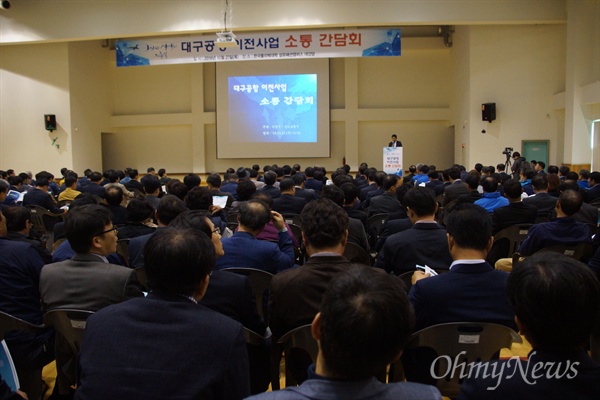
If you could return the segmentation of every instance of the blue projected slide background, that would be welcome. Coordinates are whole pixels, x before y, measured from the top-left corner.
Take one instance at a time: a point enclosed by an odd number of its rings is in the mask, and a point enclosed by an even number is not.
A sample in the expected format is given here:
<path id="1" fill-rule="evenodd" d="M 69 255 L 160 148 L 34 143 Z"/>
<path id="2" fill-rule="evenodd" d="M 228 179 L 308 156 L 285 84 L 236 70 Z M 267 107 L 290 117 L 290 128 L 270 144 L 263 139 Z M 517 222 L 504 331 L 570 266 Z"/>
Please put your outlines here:
<path id="1" fill-rule="evenodd" d="M 229 142 L 289 142 L 312 143 L 317 142 L 317 74 L 297 74 L 295 75 L 237 76 L 228 78 L 228 87 L 229 103 L 228 110 Z"/>

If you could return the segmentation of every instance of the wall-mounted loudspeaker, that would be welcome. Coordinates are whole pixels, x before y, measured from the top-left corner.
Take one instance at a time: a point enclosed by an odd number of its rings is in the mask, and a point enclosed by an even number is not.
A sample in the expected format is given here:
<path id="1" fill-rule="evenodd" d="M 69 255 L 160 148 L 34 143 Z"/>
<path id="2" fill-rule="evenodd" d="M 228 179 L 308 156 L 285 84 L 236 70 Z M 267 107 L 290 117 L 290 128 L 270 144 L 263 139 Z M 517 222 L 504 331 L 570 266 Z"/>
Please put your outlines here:
<path id="1" fill-rule="evenodd" d="M 53 131 L 57 129 L 56 119 L 55 115 L 51 114 L 46 114 L 45 116 L 44 114 L 45 125 L 45 129 L 49 131 Z"/>
<path id="2" fill-rule="evenodd" d="M 492 121 L 496 119 L 496 107 L 495 103 L 485 103 L 483 104 L 482 105 L 482 121 L 486 121 L 491 123 Z"/>

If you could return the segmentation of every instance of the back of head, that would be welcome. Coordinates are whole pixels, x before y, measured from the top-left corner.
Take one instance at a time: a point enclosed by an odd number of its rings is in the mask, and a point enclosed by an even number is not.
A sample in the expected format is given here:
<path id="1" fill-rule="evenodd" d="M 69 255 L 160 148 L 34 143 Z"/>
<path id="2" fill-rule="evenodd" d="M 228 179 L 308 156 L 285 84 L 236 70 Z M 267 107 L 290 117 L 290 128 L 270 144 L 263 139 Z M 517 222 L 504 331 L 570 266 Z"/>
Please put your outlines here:
<path id="1" fill-rule="evenodd" d="M 156 176 L 150 175 L 148 175 L 143 181 L 144 187 L 144 191 L 148 194 L 152 194 L 161 188 L 161 185 L 159 180 Z"/>
<path id="2" fill-rule="evenodd" d="M 429 216 L 434 214 L 436 209 L 435 193 L 429 188 L 416 186 L 406 192 L 402 203 L 409 209 L 413 211 L 418 217 Z"/>
<path id="3" fill-rule="evenodd" d="M 102 179 L 102 175 L 100 172 L 96 171 L 97 172 L 92 172 L 89 177 L 90 181 L 94 182 L 95 183 L 99 183 Z"/>
<path id="4" fill-rule="evenodd" d="M 198 285 L 213 269 L 215 262 L 215 250 L 212 242 L 207 235 L 197 229 L 183 229 L 165 228 L 155 232 L 144 247 L 145 270 L 147 275 L 149 289 L 171 294 L 188 296 L 193 294 Z"/>
<path id="5" fill-rule="evenodd" d="M 559 174 L 559 170 L 558 166 L 553 165 L 549 165 L 547 171 L 549 173 Z"/>
<path id="6" fill-rule="evenodd" d="M 480 180 L 480 174 L 475 171 L 474 172 L 470 172 L 468 173 L 466 179 L 465 177 L 465 182 L 467 185 L 471 190 L 475 190 L 478 188 Z"/>
<path id="7" fill-rule="evenodd" d="M 521 198 L 522 192 L 522 188 L 521 184 L 518 180 L 514 179 L 510 179 L 505 182 L 503 186 L 505 195 L 509 198 L 514 200 L 519 199 Z"/>
<path id="8" fill-rule="evenodd" d="M 447 172 L 449 177 L 453 180 L 460 179 L 461 173 L 460 169 L 458 167 L 454 167 L 454 166 L 447 170 Z"/>
<path id="9" fill-rule="evenodd" d="M 196 174 L 192 173 L 190 173 L 184 177 L 184 181 L 183 182 L 187 187 L 190 190 L 195 187 L 200 186 L 201 182 L 201 178 Z"/>
<path id="10" fill-rule="evenodd" d="M 492 234 L 492 222 L 490 214 L 483 208 L 477 205 L 469 203 L 459 203 L 452 211 L 449 215 L 446 225 L 447 233 L 451 235 L 455 242 L 459 247 L 467 249 L 482 250 L 486 249 Z"/>
<path id="11" fill-rule="evenodd" d="M 352 183 L 344 183 L 339 187 L 342 191 L 344 194 L 344 203 L 347 204 L 351 204 L 359 195 L 359 190 L 357 186 Z"/>
<path id="12" fill-rule="evenodd" d="M 480 173 L 482 172 L 483 166 L 481 163 L 476 163 L 474 167 L 475 170 Z"/>
<path id="13" fill-rule="evenodd" d="M 193 228 L 202 232 L 208 237 L 212 237 L 212 230 L 209 224 L 208 219 L 211 214 L 205 211 L 197 210 L 187 210 L 178 215 L 169 225 L 170 228 L 181 229 Z"/>
<path id="14" fill-rule="evenodd" d="M 106 208 L 96 204 L 89 204 L 72 209 L 66 214 L 64 227 L 66 236 L 73 250 L 77 253 L 87 253 L 91 248 L 93 238 L 101 234 L 107 225 L 111 224 L 111 212 Z"/>
<path id="15" fill-rule="evenodd" d="M 301 173 L 297 173 L 293 175 L 292 175 L 291 179 L 293 180 L 295 186 L 300 186 L 304 183 L 305 179 L 303 175 Z"/>
<path id="16" fill-rule="evenodd" d="M 568 216 L 572 216 L 579 211 L 582 205 L 583 201 L 583 197 L 580 192 L 573 190 L 564 190 L 560 195 L 558 201 L 560 205 L 561 210 Z"/>
<path id="17" fill-rule="evenodd" d="M 135 179 L 138 175 L 139 173 L 137 169 L 131 169 L 130 171 L 129 169 L 128 175 L 131 179 Z"/>
<path id="18" fill-rule="evenodd" d="M 320 197 L 325 199 L 329 199 L 339 206 L 342 207 L 344 203 L 345 196 L 343 191 L 339 187 L 331 185 L 324 186 Z"/>
<path id="19" fill-rule="evenodd" d="M 164 195 L 160 200 L 156 212 L 157 218 L 162 225 L 167 225 L 178 215 L 183 212 L 187 210 L 187 208 L 182 200 L 175 196 L 171 195 Z"/>
<path id="20" fill-rule="evenodd" d="M 279 188 L 282 193 L 284 192 L 288 192 L 292 190 L 295 187 L 294 182 L 291 178 L 284 178 L 280 183 L 280 184 Z"/>
<path id="21" fill-rule="evenodd" d="M 267 171 L 264 175 L 264 181 L 266 185 L 273 185 L 275 182 L 277 178 L 277 173 L 273 171 Z"/>
<path id="22" fill-rule="evenodd" d="M 340 244 L 348 227 L 348 215 L 340 206 L 328 199 L 323 198 L 309 202 L 305 207 L 301 214 L 301 223 L 303 235 L 310 245 L 316 249 L 332 247 L 336 246 Z"/>
<path id="23" fill-rule="evenodd" d="M 516 316 L 524 326 L 525 335 L 535 348 L 567 353 L 584 348 L 589 342 L 589 337 L 600 310 L 600 285 L 594 273 L 585 265 L 569 257 L 555 253 L 538 253 L 528 258 L 510 273 L 507 284 L 508 297 Z"/>
<path id="24" fill-rule="evenodd" d="M 249 200 L 252 195 L 256 192 L 256 185 L 252 181 L 248 180 L 243 180 L 238 183 L 236 190 L 237 196 L 239 201 L 245 201 Z"/>
<path id="25" fill-rule="evenodd" d="M 536 174 L 532 179 L 532 184 L 533 188 L 537 191 L 543 191 L 548 190 L 548 180 L 545 174 Z"/>
<path id="26" fill-rule="evenodd" d="M 9 184 L 8 181 L 4 180 L 5 179 L 0 179 L 0 193 L 8 193 L 9 188 Z"/>
<path id="27" fill-rule="evenodd" d="M 270 210 L 273 206 L 273 198 L 269 195 L 265 193 L 259 192 L 255 192 L 251 197 L 251 199 L 256 199 L 264 202 L 269 208 Z"/>
<path id="28" fill-rule="evenodd" d="M 497 179 L 492 176 L 487 176 L 482 182 L 482 187 L 484 191 L 485 192 L 489 193 L 493 193 L 497 191 L 498 189 L 498 183 Z"/>
<path id="29" fill-rule="evenodd" d="M 210 191 L 207 187 L 202 187 L 196 186 L 191 189 L 187 194 L 185 198 L 185 203 L 188 208 L 194 210 L 208 210 L 213 204 L 213 200 L 212 195 Z"/>
<path id="30" fill-rule="evenodd" d="M 245 203 L 242 203 L 239 207 L 239 223 L 246 228 L 254 231 L 263 229 L 264 227 L 271 219 L 270 207 L 265 202 L 256 199 L 252 199 Z"/>
<path id="31" fill-rule="evenodd" d="M 387 175 L 386 173 L 382 171 L 378 171 L 375 175 L 375 182 L 378 187 L 383 187 L 384 180 Z"/>
<path id="32" fill-rule="evenodd" d="M 392 189 L 393 187 L 395 191 L 395 188 L 398 184 L 398 178 L 396 175 L 390 174 L 385 177 L 383 183 L 383 189 L 387 191 Z"/>
<path id="33" fill-rule="evenodd" d="M 207 184 L 215 188 L 220 188 L 222 181 L 220 175 L 216 173 L 211 173 L 207 178 Z"/>
<path id="34" fill-rule="evenodd" d="M 71 175 L 67 175 L 67 176 L 65 179 L 65 186 L 68 188 L 77 183 L 77 179 L 75 176 Z"/>
<path id="35" fill-rule="evenodd" d="M 311 178 L 314 177 L 315 171 L 316 170 L 312 167 L 308 167 L 306 168 L 305 169 L 305 174 L 306 176 Z"/>
<path id="36" fill-rule="evenodd" d="M 410 336 L 414 322 L 413 312 L 400 279 L 376 269 L 360 266 L 353 266 L 334 277 L 324 295 L 321 307 L 320 328 L 320 347 L 324 360 L 324 365 L 329 373 L 337 379 L 356 380 L 371 377 L 384 368 L 398 355 Z"/>
<path id="37" fill-rule="evenodd" d="M 128 202 L 127 209 L 127 220 L 130 222 L 143 222 L 147 220 L 153 216 L 154 212 L 154 208 L 148 203 L 142 200 L 138 199 L 133 199 Z"/>
<path id="38" fill-rule="evenodd" d="M 420 173 L 425 175 L 429 173 L 430 167 L 427 165 L 422 165 L 419 170 Z"/>
<path id="39" fill-rule="evenodd" d="M 570 168 L 567 166 L 562 165 L 562 166 L 559 167 L 559 175 L 565 176 L 570 172 Z"/>
<path id="40" fill-rule="evenodd" d="M 168 193 L 175 196 L 180 199 L 183 200 L 185 199 L 189 191 L 189 189 L 184 183 L 180 182 L 174 182 L 173 184 L 168 187 Z"/>
<path id="41" fill-rule="evenodd" d="M 120 187 L 116 186 L 111 186 L 106 189 L 105 198 L 106 201 L 108 205 L 112 206 L 116 206 L 120 205 L 123 199 L 123 191 Z"/>
<path id="42" fill-rule="evenodd" d="M 7 230 L 9 232 L 18 232 L 23 230 L 27 228 L 26 222 L 31 220 L 31 213 L 29 209 L 25 207 L 14 206 L 10 207 L 6 207 L 2 210 L 5 217 Z"/>

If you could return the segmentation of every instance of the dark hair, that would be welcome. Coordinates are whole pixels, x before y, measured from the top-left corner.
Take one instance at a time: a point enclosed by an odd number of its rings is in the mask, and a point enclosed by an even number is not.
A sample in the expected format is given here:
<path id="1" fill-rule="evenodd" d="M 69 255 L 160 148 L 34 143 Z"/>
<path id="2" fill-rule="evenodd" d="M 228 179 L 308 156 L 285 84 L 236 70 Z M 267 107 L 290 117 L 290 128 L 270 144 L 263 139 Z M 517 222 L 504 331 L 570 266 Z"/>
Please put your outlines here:
<path id="1" fill-rule="evenodd" d="M 297 173 L 293 175 L 292 174 L 291 178 L 296 186 L 299 186 L 303 184 L 305 180 L 305 176 L 300 173 Z"/>
<path id="2" fill-rule="evenodd" d="M 398 185 L 398 178 L 395 174 L 390 174 L 386 176 L 385 177 L 383 181 L 383 186 L 384 190 L 388 191 L 389 190 L 393 187 Z"/>
<path id="3" fill-rule="evenodd" d="M 107 225 L 111 224 L 111 212 L 106 208 L 96 204 L 92 204 L 82 206 L 72 209 L 66 214 L 64 227 L 66 236 L 73 250 L 77 253 L 87 253 L 91 248 L 93 238 L 101 234 Z"/>
<path id="4" fill-rule="evenodd" d="M 273 185 L 275 182 L 277 178 L 277 173 L 272 171 L 267 171 L 264 175 L 264 181 L 266 185 Z"/>
<path id="5" fill-rule="evenodd" d="M 105 189 L 105 199 L 108 205 L 115 206 L 116 206 L 120 205 L 123 199 L 123 190 L 118 186 L 111 186 Z"/>
<path id="6" fill-rule="evenodd" d="M 597 183 L 595 184 L 600 184 L 600 172 L 596 171 L 590 173 L 589 179 Z"/>
<path id="7" fill-rule="evenodd" d="M 384 182 L 384 180 L 387 175 L 386 173 L 382 171 L 378 171 L 375 175 L 375 182 L 378 187 L 382 187 Z"/>
<path id="8" fill-rule="evenodd" d="M 200 186 L 201 182 L 201 178 L 196 174 L 192 173 L 190 173 L 184 177 L 183 182 L 190 191 L 192 188 Z"/>
<path id="9" fill-rule="evenodd" d="M 430 188 L 416 186 L 406 192 L 403 201 L 404 205 L 414 211 L 417 216 L 421 217 L 435 214 L 436 205 L 435 194 Z"/>
<path id="10" fill-rule="evenodd" d="M 497 164 L 496 166 L 496 170 L 499 172 L 503 172 L 505 169 L 505 165 L 503 164 Z"/>
<path id="11" fill-rule="evenodd" d="M 100 182 L 102 179 L 102 175 L 101 173 L 96 171 L 97 172 L 92 172 L 89 177 L 90 181 L 95 182 Z"/>
<path id="12" fill-rule="evenodd" d="M 327 185 L 323 187 L 321 193 L 320 198 L 328 199 L 332 201 L 336 204 L 341 207 L 344 203 L 345 195 L 343 191 L 339 187 L 332 185 Z"/>
<path id="13" fill-rule="evenodd" d="M 164 195 L 160 200 L 156 212 L 157 218 L 162 224 L 167 225 L 178 215 L 183 212 L 187 210 L 187 208 L 182 200 L 175 196 L 171 195 Z"/>
<path id="14" fill-rule="evenodd" d="M 559 174 L 565 176 L 570 172 L 570 168 L 567 166 L 563 165 L 559 167 Z"/>
<path id="15" fill-rule="evenodd" d="M 478 188 L 481 177 L 481 176 L 478 172 L 474 171 L 468 173 L 464 181 L 467 185 L 467 186 L 473 190 L 474 190 Z"/>
<path id="16" fill-rule="evenodd" d="M 375 375 L 394 359 L 401 351 L 411 334 L 414 323 L 414 313 L 400 279 L 376 269 L 354 265 L 334 277 L 324 295 L 321 307 L 320 346 L 326 367 L 338 378 L 352 380 L 367 378 Z"/>
<path id="17" fill-rule="evenodd" d="M 555 173 L 548 173 L 546 174 L 546 178 L 548 181 L 548 191 L 558 191 L 559 186 L 560 184 L 560 180 L 557 174 Z"/>
<path id="18" fill-rule="evenodd" d="M 139 173 L 137 169 L 132 169 L 128 172 L 128 176 L 132 179 L 134 179 L 137 175 L 138 177 Z"/>
<path id="19" fill-rule="evenodd" d="M 460 169 L 457 167 L 452 167 L 447 170 L 447 172 L 449 177 L 454 180 L 459 179 L 460 179 L 461 173 Z"/>
<path id="20" fill-rule="evenodd" d="M 314 177 L 315 171 L 316 170 L 312 167 L 309 167 L 305 168 L 305 175 L 308 177 Z"/>
<path id="21" fill-rule="evenodd" d="M 161 185 L 159 179 L 154 176 L 150 175 L 143 179 L 144 189 L 145 193 L 150 195 L 153 194 L 156 190 L 160 190 L 161 189 Z"/>
<path id="22" fill-rule="evenodd" d="M 11 207 L 6 207 L 3 209 L 3 213 L 6 219 L 6 223 L 7 231 L 12 232 L 18 232 L 22 230 L 26 229 L 26 224 L 27 220 L 31 220 L 31 214 L 30 210 L 26 207 L 13 206 Z"/>
<path id="23" fill-rule="evenodd" d="M 252 230 L 261 230 L 271 219 L 270 207 L 263 201 L 255 199 L 253 199 L 243 203 L 238 207 L 239 213 L 239 224 Z"/>
<path id="24" fill-rule="evenodd" d="M 572 190 L 568 189 L 561 192 L 558 201 L 560 205 L 561 209 L 567 216 L 571 216 L 580 210 L 583 202 L 583 198 L 582 194 L 577 191 Z"/>
<path id="25" fill-rule="evenodd" d="M 188 208 L 194 210 L 208 210 L 213 204 L 213 200 L 212 195 L 210 191 L 207 187 L 201 187 L 197 186 L 190 189 L 185 198 L 185 203 Z"/>
<path id="26" fill-rule="evenodd" d="M 166 172 L 167 171 L 163 168 L 160 168 L 158 171 L 158 176 L 163 177 Z"/>
<path id="27" fill-rule="evenodd" d="M 492 176 L 489 176 L 482 180 L 482 187 L 484 191 L 485 192 L 489 193 L 493 193 L 497 191 L 498 189 L 498 183 L 497 179 Z"/>
<path id="28" fill-rule="evenodd" d="M 10 185 L 15 186 L 17 186 L 23 182 L 22 178 L 16 175 L 9 175 L 7 179 Z"/>
<path id="29" fill-rule="evenodd" d="M 252 195 L 256 192 L 257 188 L 253 181 L 247 180 L 241 180 L 238 184 L 236 188 L 236 192 L 238 201 L 245 201 L 249 200 Z"/>
<path id="30" fill-rule="evenodd" d="M 550 173 L 558 174 L 559 173 L 559 169 L 558 166 L 553 165 L 549 165 L 551 166 L 548 166 L 547 172 Z"/>
<path id="31" fill-rule="evenodd" d="M 0 193 L 7 193 L 9 189 L 9 184 L 6 180 L 2 179 L 0 179 Z"/>
<path id="32" fill-rule="evenodd" d="M 516 152 L 513 152 L 513 158 L 518 157 L 520 157 L 521 156 L 519 152 L 518 151 L 514 151 Z"/>
<path id="33" fill-rule="evenodd" d="M 436 180 L 439 179 L 439 172 L 435 170 L 430 170 L 427 174 L 429 178 Z"/>
<path id="34" fill-rule="evenodd" d="M 184 200 L 185 199 L 187 195 L 189 190 L 187 186 L 184 183 L 180 182 L 174 182 L 173 184 L 169 186 L 169 194 L 173 195 L 180 199 L 180 200 Z"/>
<path id="35" fill-rule="evenodd" d="M 294 181 L 290 178 L 283 178 L 285 179 L 281 180 L 279 188 L 281 192 L 285 192 L 290 190 L 294 188 Z"/>
<path id="36" fill-rule="evenodd" d="M 533 347 L 552 351 L 569 353 L 573 350 L 582 348 L 589 343 L 589 336 L 599 312 L 600 302 L 600 285 L 594 273 L 584 264 L 562 254 L 542 252 L 529 257 L 520 265 L 512 271 L 508 278 L 507 289 L 509 300 L 516 315 L 523 324 Z"/>
<path id="37" fill-rule="evenodd" d="M 447 233 L 451 235 L 457 245 L 462 248 L 480 250 L 484 250 L 487 246 L 492 235 L 492 221 L 489 213 L 483 208 L 477 205 L 469 203 L 458 203 L 449 215 L 446 225 Z"/>
<path id="38" fill-rule="evenodd" d="M 538 161 L 537 164 L 538 165 L 540 166 L 542 170 L 545 169 L 546 165 L 545 162 L 541 161 Z"/>
<path id="39" fill-rule="evenodd" d="M 335 246 L 340 243 L 345 232 L 348 228 L 348 214 L 338 205 L 326 198 L 322 198 L 310 202 L 305 206 L 301 214 L 301 223 L 303 235 L 311 246 L 318 249 Z"/>
<path id="40" fill-rule="evenodd" d="M 503 184 L 504 192 L 507 198 L 514 199 L 518 199 L 521 197 L 523 190 L 521 184 L 518 180 L 514 179 L 509 179 Z"/>
<path id="41" fill-rule="evenodd" d="M 483 169 L 483 165 L 480 163 L 476 163 L 474 167 L 474 168 L 477 172 L 481 173 L 482 169 Z"/>
<path id="42" fill-rule="evenodd" d="M 146 220 L 151 217 L 154 213 L 154 208 L 148 203 L 142 200 L 138 199 L 131 199 L 126 207 L 127 211 L 127 220 L 130 222 L 142 222 Z"/>
<path id="43" fill-rule="evenodd" d="M 349 204 L 353 202 L 359 195 L 360 192 L 357 186 L 352 183 L 344 183 L 339 187 L 342 191 L 344 194 L 344 204 Z"/>
<path id="44" fill-rule="evenodd" d="M 577 172 L 571 171 L 566 174 L 566 180 L 572 180 L 577 181 L 579 178 L 579 174 Z"/>
<path id="45" fill-rule="evenodd" d="M 76 177 L 72 175 L 68 175 L 65 179 L 65 187 L 69 188 L 70 187 L 77 182 L 77 178 Z"/>
<path id="46" fill-rule="evenodd" d="M 548 188 L 548 181 L 547 177 L 543 174 L 536 174 L 532 179 L 532 186 L 535 190 L 539 191 L 540 190 L 547 190 Z"/>
<path id="47" fill-rule="evenodd" d="M 430 167 L 429 166 L 424 164 L 425 165 L 423 165 L 419 168 L 419 172 L 421 172 L 423 174 L 428 174 L 428 173 L 430 169 Z"/>
<path id="48" fill-rule="evenodd" d="M 216 173 L 213 173 L 209 175 L 206 180 L 209 185 L 216 188 L 220 188 L 222 182 L 221 177 L 220 175 Z"/>
<path id="49" fill-rule="evenodd" d="M 213 270 L 215 262 L 215 251 L 213 243 L 204 233 L 194 229 L 182 229 L 166 228 L 155 231 L 144 247 L 144 266 L 147 276 L 149 289 L 173 294 L 192 295 L 200 282 Z"/>
<path id="50" fill-rule="evenodd" d="M 187 210 L 178 215 L 169 225 L 169 227 L 180 229 L 192 228 L 204 232 L 210 239 L 212 236 L 212 230 L 208 222 L 210 214 L 205 211 L 197 210 Z"/>
<path id="51" fill-rule="evenodd" d="M 267 204 L 270 210 L 272 208 L 273 204 L 273 198 L 269 195 L 265 193 L 261 192 L 255 192 L 251 197 L 251 199 L 255 199 L 260 200 Z"/>

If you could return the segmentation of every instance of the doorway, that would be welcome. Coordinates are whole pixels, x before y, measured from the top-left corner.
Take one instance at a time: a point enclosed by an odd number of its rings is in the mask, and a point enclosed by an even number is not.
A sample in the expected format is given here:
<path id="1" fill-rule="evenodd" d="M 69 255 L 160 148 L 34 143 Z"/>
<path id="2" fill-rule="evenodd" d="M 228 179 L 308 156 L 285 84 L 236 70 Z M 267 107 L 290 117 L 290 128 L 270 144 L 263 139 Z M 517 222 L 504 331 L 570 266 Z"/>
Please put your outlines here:
<path id="1" fill-rule="evenodd" d="M 534 160 L 539 161 L 543 161 L 547 165 L 549 165 L 548 159 L 549 157 L 549 140 L 522 140 L 522 156 L 528 161 Z"/>

